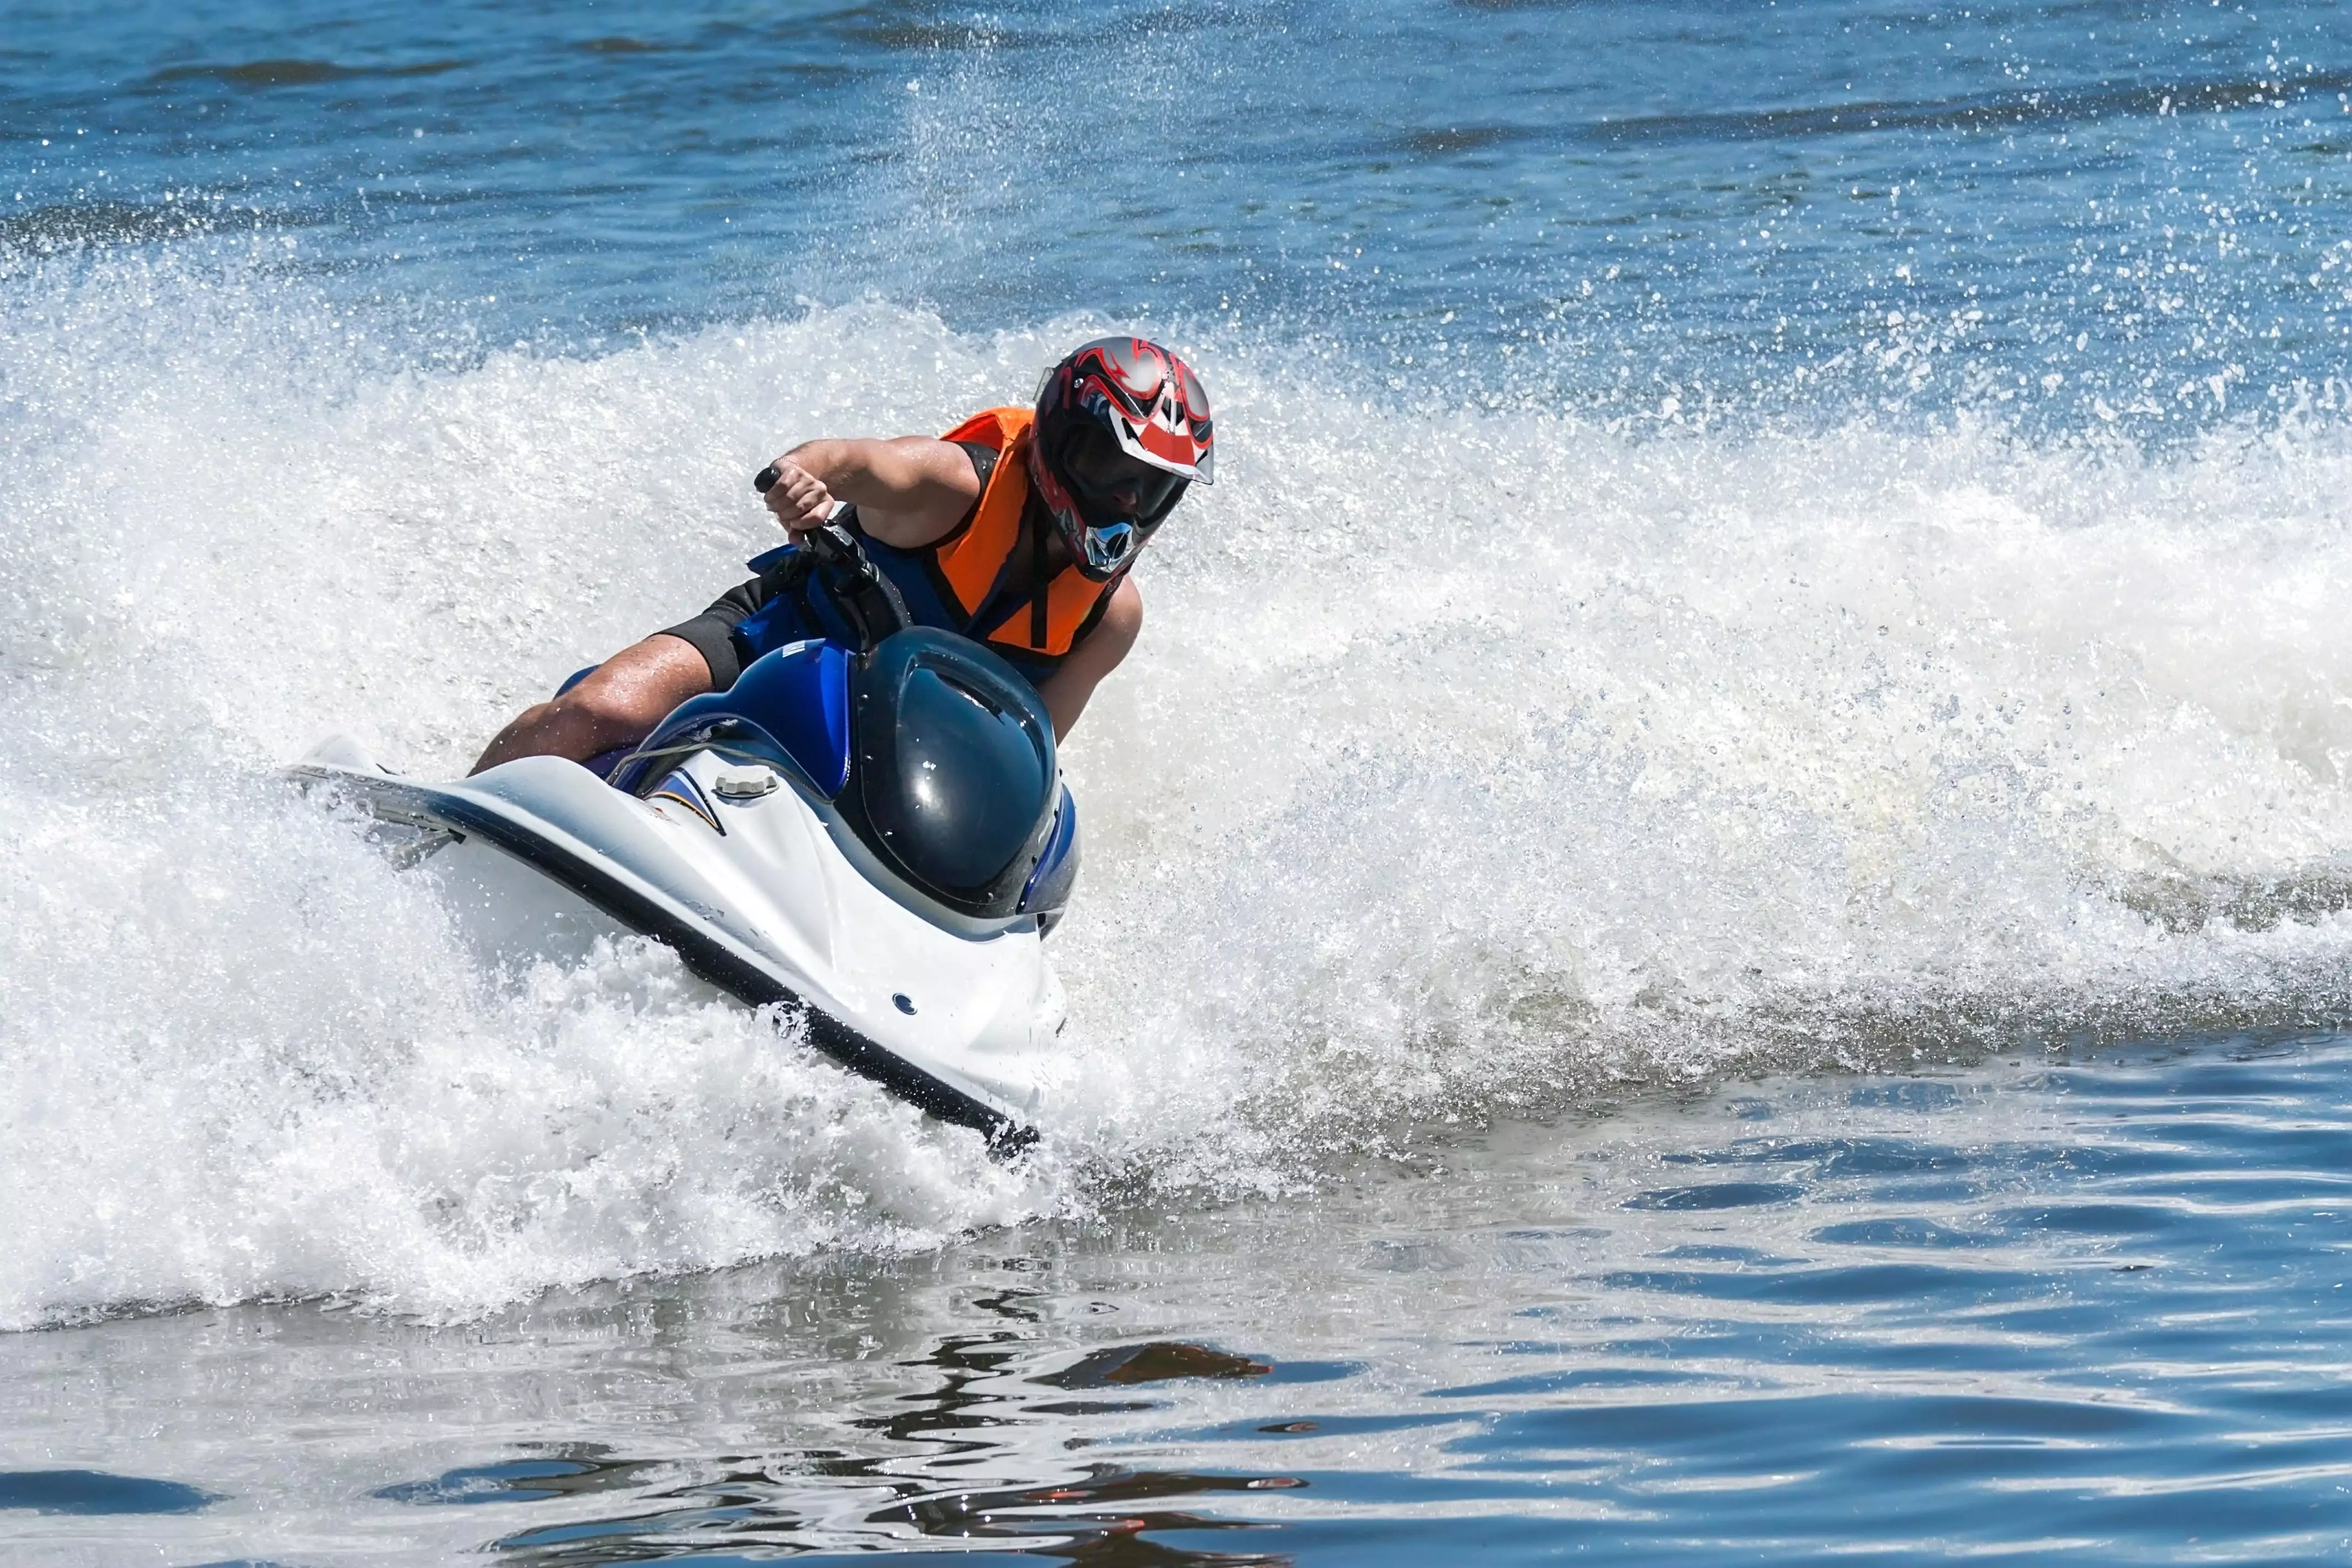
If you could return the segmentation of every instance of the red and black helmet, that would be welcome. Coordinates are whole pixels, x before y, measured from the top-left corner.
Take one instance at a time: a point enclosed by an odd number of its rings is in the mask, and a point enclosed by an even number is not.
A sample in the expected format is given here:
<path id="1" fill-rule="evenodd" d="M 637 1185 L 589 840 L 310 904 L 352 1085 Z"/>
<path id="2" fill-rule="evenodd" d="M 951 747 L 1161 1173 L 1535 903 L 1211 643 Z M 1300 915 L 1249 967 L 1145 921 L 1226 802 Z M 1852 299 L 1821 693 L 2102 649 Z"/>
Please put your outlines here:
<path id="1" fill-rule="evenodd" d="M 1117 335 L 1085 343 L 1048 373 L 1040 393 L 1028 460 L 1032 481 L 1085 575 L 1106 582 L 1123 571 L 1192 482 L 1213 483 L 1213 425 L 1207 395 L 1197 377 L 1176 354 L 1145 339 Z"/>

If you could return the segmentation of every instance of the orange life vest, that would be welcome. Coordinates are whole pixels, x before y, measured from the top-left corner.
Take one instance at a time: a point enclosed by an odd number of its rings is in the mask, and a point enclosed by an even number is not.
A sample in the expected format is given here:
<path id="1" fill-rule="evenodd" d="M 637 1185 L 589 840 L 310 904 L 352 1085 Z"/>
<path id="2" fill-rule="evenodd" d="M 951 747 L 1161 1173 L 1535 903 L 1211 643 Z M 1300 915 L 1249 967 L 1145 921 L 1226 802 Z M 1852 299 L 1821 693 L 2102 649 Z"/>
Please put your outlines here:
<path id="1" fill-rule="evenodd" d="M 937 573 L 967 618 L 981 613 L 1013 568 L 1031 489 L 1026 461 L 1034 413 L 1029 407 L 1009 406 L 983 410 L 949 431 L 943 439 L 989 447 L 998 455 L 972 517 L 959 530 L 932 547 Z M 1092 581 L 1073 563 L 1058 574 L 1039 592 L 1011 606 L 992 626 L 972 625 L 967 635 L 1009 650 L 1055 659 L 1066 654 L 1099 616 L 1118 583 Z M 1048 523 L 1041 517 L 1030 544 L 1029 572 L 1042 577 Z"/>

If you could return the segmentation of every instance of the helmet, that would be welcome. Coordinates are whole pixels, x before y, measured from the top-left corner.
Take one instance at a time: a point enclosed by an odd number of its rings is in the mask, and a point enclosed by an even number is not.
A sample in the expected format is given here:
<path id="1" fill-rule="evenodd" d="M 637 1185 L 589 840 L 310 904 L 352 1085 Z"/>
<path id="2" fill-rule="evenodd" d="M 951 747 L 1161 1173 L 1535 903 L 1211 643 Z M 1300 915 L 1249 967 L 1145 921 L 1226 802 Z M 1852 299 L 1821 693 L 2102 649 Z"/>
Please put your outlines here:
<path id="1" fill-rule="evenodd" d="M 1192 481 L 1212 483 L 1213 427 L 1205 390 L 1189 367 L 1171 352 L 1141 338 L 1118 335 L 1087 342 L 1048 372 L 1041 390 L 1027 461 L 1033 487 L 1045 503 L 1086 577 L 1108 582 L 1125 569 Z"/>

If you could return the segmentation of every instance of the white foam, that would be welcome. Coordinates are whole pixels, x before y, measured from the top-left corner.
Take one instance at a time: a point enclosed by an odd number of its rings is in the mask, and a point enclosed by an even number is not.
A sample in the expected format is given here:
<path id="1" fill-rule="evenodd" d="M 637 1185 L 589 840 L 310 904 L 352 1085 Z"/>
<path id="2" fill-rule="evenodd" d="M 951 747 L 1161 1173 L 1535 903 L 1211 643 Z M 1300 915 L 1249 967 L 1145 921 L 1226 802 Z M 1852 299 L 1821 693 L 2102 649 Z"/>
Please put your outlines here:
<path id="1" fill-rule="evenodd" d="M 0 431 L 0 1324 L 142 1301 L 325 1293 L 431 1314 L 464 1313 L 563 1282 L 829 1248 L 898 1248 L 1082 1202 L 1102 1176 L 1173 1184 L 1291 1181 L 1396 1121 L 1592 1097 L 1621 1084 L 1841 1059 L 1889 1065 L 1987 1033 L 2337 1016 L 2345 1004 L 2352 637 L 2344 625 L 2352 447 L 2338 426 L 2242 429 L 2171 456 L 2021 442 L 1993 427 L 1627 435 L 1540 414 L 1401 415 L 1370 401 L 1394 367 L 1292 376 L 1277 343 L 1231 336 L 1190 342 L 1219 403 L 1221 483 L 1192 499 L 1142 569 L 1149 628 L 1066 753 L 1087 824 L 1087 872 L 1058 947 L 1085 1074 L 1053 1156 L 1013 1173 L 841 1074 L 634 942 L 519 977 L 476 973 L 427 890 L 270 783 L 271 770 L 335 728 L 424 773 L 458 772 L 499 721 L 578 665 L 699 607 L 769 542 L 744 477 L 785 443 L 818 433 L 936 429 L 979 405 L 1019 398 L 1087 321 L 976 339 L 881 303 L 719 330 L 585 362 L 495 353 L 457 369 L 413 369 L 312 292 L 266 272 L 150 258 L 54 262 L 9 280 L 0 344 L 11 400 Z"/>

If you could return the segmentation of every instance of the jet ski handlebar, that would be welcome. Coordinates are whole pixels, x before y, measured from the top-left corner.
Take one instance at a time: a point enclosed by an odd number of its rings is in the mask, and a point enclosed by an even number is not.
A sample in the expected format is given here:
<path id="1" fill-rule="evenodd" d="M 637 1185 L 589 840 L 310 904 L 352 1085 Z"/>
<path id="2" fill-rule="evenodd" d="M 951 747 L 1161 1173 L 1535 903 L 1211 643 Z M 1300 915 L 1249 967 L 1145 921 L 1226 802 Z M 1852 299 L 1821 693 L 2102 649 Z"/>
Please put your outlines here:
<path id="1" fill-rule="evenodd" d="M 855 517 L 854 508 L 845 504 L 837 508 L 825 524 L 796 533 L 792 541 L 806 564 L 803 578 L 824 592 L 856 634 L 859 653 L 869 652 L 888 637 L 914 623 L 898 589 L 867 557 L 858 535 L 844 525 Z M 781 478 L 777 468 L 770 464 L 752 478 L 753 489 L 763 494 Z"/>

